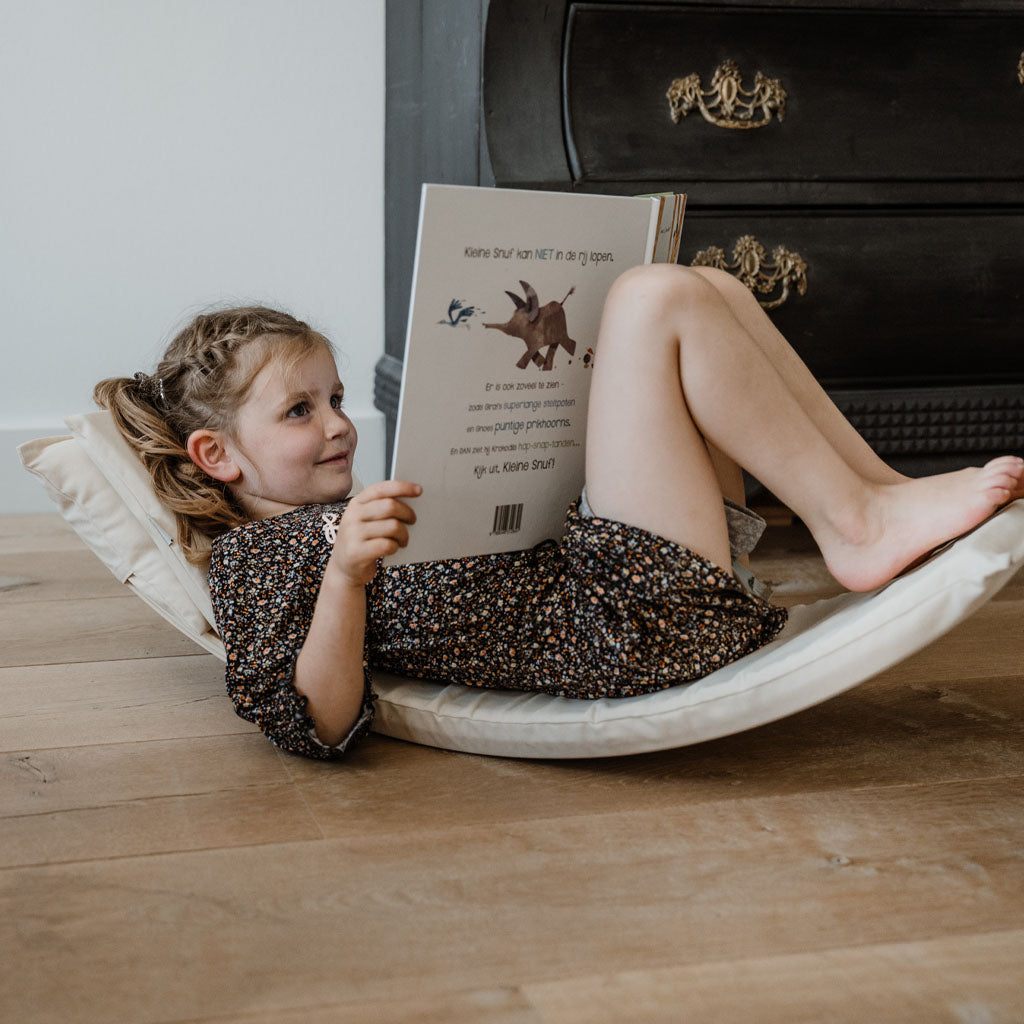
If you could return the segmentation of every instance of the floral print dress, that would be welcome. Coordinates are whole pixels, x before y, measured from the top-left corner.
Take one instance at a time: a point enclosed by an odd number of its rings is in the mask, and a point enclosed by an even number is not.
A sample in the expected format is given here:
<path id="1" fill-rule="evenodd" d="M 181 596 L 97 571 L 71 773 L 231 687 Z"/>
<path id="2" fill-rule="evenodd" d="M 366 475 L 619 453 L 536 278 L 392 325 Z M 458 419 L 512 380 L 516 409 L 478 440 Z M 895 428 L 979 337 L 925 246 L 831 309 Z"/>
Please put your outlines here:
<path id="1" fill-rule="evenodd" d="M 293 681 L 295 663 L 309 629 L 319 589 L 332 548 L 323 524 L 343 513 L 345 505 L 308 505 L 277 517 L 247 523 L 215 539 L 209 574 L 214 609 L 227 654 L 226 687 L 239 715 L 256 724 L 275 744 L 294 753 L 317 758 L 339 758 L 369 729 L 373 714 L 372 670 L 447 683 L 530 691 L 577 699 L 629 697 L 696 680 L 773 640 L 786 621 L 786 612 L 755 595 L 731 574 L 676 543 L 627 524 L 580 513 L 578 501 L 568 509 L 563 536 L 529 550 L 381 568 L 367 590 L 364 710 L 348 735 L 336 746 L 323 745 Z"/>

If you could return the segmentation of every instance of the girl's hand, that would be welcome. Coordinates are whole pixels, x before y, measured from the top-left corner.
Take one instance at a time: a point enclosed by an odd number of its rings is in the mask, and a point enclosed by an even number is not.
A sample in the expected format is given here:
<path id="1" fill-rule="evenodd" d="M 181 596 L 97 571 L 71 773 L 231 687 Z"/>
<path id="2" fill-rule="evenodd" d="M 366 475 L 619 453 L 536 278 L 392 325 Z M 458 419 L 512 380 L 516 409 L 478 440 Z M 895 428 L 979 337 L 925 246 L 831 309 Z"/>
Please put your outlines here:
<path id="1" fill-rule="evenodd" d="M 388 480 L 369 486 L 351 499 L 338 525 L 336 539 L 327 571 L 340 574 L 340 580 L 354 586 L 364 586 L 372 580 L 377 570 L 377 561 L 407 545 L 409 537 L 407 527 L 416 521 L 415 511 L 402 499 L 415 497 L 423 493 L 420 485 L 404 481 Z"/>

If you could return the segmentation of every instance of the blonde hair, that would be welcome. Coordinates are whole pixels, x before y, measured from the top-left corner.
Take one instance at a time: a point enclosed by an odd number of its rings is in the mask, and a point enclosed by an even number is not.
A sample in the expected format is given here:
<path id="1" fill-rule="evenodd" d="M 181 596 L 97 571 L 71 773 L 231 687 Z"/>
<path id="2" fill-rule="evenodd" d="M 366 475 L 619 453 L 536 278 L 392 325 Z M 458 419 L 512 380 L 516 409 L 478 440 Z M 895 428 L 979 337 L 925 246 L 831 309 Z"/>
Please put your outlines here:
<path id="1" fill-rule="evenodd" d="M 276 310 L 256 306 L 225 309 L 201 314 L 173 338 L 154 374 L 105 379 L 94 387 L 94 400 L 109 411 L 122 435 L 143 461 L 160 499 L 176 516 L 179 543 L 190 562 L 201 565 L 208 561 L 211 538 L 249 519 L 226 484 L 209 477 L 190 458 L 185 447 L 190 434 L 197 429 L 211 429 L 233 434 L 236 414 L 257 375 L 272 360 L 281 360 L 287 370 L 322 346 L 333 353 L 331 342 L 300 320 Z"/>

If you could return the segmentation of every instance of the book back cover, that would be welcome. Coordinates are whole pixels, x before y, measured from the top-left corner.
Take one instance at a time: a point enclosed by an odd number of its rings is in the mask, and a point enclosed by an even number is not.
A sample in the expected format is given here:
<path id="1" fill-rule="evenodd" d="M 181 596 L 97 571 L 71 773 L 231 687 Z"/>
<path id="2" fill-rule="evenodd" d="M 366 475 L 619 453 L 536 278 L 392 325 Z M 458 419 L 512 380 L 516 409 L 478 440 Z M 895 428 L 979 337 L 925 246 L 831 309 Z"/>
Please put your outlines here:
<path id="1" fill-rule="evenodd" d="M 656 247 L 663 248 L 666 226 L 682 219 L 662 197 L 618 197 L 455 186 L 424 185 L 392 477 L 421 483 L 424 493 L 413 502 L 418 516 L 408 547 L 387 561 L 402 563 L 525 548 L 560 535 L 566 506 L 580 493 L 584 477 L 584 442 L 590 377 L 597 357 L 597 336 L 605 296 L 616 277 L 630 267 L 650 261 Z"/>

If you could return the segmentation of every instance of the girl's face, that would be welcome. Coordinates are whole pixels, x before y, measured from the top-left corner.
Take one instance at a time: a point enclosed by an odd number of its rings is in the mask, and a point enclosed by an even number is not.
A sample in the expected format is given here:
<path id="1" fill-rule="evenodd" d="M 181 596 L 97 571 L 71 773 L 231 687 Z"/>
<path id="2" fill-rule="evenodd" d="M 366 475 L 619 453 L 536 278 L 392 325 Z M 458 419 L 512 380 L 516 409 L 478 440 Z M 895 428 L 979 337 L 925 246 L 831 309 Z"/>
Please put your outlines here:
<path id="1" fill-rule="evenodd" d="M 233 440 L 225 443 L 242 474 L 230 486 L 244 507 L 256 519 L 276 514 L 304 504 L 331 503 L 346 497 L 352 486 L 352 463 L 357 440 L 356 429 L 342 410 L 343 390 L 332 354 L 321 346 L 285 374 L 279 361 L 271 361 L 258 373 L 237 416 Z"/>

